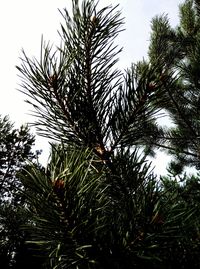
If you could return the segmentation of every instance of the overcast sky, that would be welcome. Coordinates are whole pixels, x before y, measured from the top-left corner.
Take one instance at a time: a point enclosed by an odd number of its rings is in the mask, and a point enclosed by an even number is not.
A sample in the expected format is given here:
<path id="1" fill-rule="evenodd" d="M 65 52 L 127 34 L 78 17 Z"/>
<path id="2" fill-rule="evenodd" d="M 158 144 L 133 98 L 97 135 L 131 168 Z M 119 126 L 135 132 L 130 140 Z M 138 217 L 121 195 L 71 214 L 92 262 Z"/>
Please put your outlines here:
<path id="1" fill-rule="evenodd" d="M 35 56 L 39 55 L 41 36 L 43 33 L 44 39 L 59 44 L 59 37 L 57 33 L 62 18 L 57 9 L 69 8 L 71 0 L 7 0 L 1 2 L 0 17 L 0 30 L 1 34 L 0 49 L 0 105 L 0 114 L 3 115 L 9 114 L 11 121 L 16 122 L 17 126 L 23 123 L 29 122 L 34 120 L 27 114 L 30 108 L 23 100 L 25 96 L 16 90 L 20 81 L 17 75 L 17 71 L 15 66 L 20 64 L 19 57 L 23 47 L 29 56 Z M 168 14 L 171 25 L 174 26 L 178 23 L 178 5 L 184 1 L 179 0 L 100 0 L 100 5 L 119 4 L 122 11 L 122 14 L 125 18 L 125 31 L 121 33 L 117 41 L 120 47 L 124 48 L 120 58 L 119 67 L 125 69 L 130 66 L 131 62 L 136 62 L 147 56 L 147 51 L 150 34 L 150 23 L 152 18 L 156 15 L 165 13 Z M 44 139 L 37 139 L 37 149 L 47 147 Z M 161 162 L 159 167 L 159 172 L 163 172 L 163 166 Z"/>

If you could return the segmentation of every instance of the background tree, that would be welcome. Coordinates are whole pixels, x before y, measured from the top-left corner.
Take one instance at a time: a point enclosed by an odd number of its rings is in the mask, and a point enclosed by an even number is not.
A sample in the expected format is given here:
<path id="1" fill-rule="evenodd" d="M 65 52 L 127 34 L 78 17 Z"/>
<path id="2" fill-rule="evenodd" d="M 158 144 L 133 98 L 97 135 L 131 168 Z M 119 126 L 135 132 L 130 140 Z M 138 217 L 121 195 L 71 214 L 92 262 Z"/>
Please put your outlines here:
<path id="1" fill-rule="evenodd" d="M 26 259 L 24 255 L 20 260 L 20 255 L 26 251 L 26 257 L 30 260 L 30 256 L 27 249 L 24 244 L 25 242 L 25 233 L 21 229 L 21 225 L 23 225 L 29 220 L 28 215 L 25 209 L 25 200 L 21 192 L 23 188 L 23 186 L 17 175 L 23 168 L 27 166 L 27 160 L 31 162 L 37 160 L 37 153 L 33 153 L 32 149 L 35 139 L 33 135 L 31 135 L 27 126 L 22 126 L 18 129 L 15 129 L 13 124 L 9 120 L 8 116 L 4 117 L 0 117 L 0 263 L 2 268 L 26 268 Z"/>
<path id="2" fill-rule="evenodd" d="M 0 198 L 1 202 L 9 199 L 13 201 L 13 203 L 17 203 L 17 193 L 21 186 L 21 182 L 17 179 L 16 175 L 20 169 L 26 165 L 26 160 L 33 160 L 37 156 L 32 152 L 32 148 L 34 144 L 35 138 L 30 134 L 27 126 L 22 126 L 18 129 L 14 129 L 14 125 L 10 122 L 8 116 L 4 117 L 0 117 L 0 150 L 1 148 L 0 155 Z"/>
<path id="3" fill-rule="evenodd" d="M 157 58 L 149 64 L 143 61 L 133 66 L 124 73 L 115 68 L 119 51 L 112 41 L 122 29 L 123 21 L 116 7 L 107 7 L 100 9 L 95 1 L 82 1 L 81 8 L 78 0 L 72 0 L 72 17 L 65 9 L 62 13 L 65 23 L 61 28 L 62 46 L 53 51 L 51 46 L 42 41 L 41 56 L 39 60 L 29 58 L 23 51 L 22 64 L 18 68 L 22 77 L 22 90 L 28 97 L 28 101 L 35 110 L 37 118 L 35 124 L 40 134 L 58 141 L 59 145 L 53 145 L 50 162 L 45 171 L 33 165 L 24 170 L 20 177 L 26 192 L 27 210 L 33 218 L 27 226 L 31 246 L 35 245 L 40 254 L 45 258 L 44 268 L 122 268 L 162 268 L 172 268 L 176 262 L 176 267 L 188 268 L 191 245 L 196 244 L 196 250 L 199 250 L 199 239 L 195 241 L 191 239 L 191 232 L 196 240 L 198 223 L 195 217 L 197 206 L 188 207 L 178 194 L 178 188 L 156 180 L 146 159 L 151 150 L 151 145 L 159 145 L 161 139 L 166 141 L 166 132 L 159 127 L 156 121 L 159 110 L 164 108 L 169 100 L 167 93 L 178 81 L 169 73 L 163 73 L 164 67 L 168 64 L 167 60 L 162 60 L 158 66 Z M 198 254 L 194 254 L 197 262 L 193 265 L 198 269 L 199 263 Z M 176 261 L 178 255 L 180 259 Z"/>
<path id="4" fill-rule="evenodd" d="M 200 1 L 186 0 L 180 7 L 180 23 L 174 30 L 170 25 L 167 16 L 155 17 L 152 22 L 152 33 L 149 54 L 151 63 L 156 63 L 162 74 L 160 78 L 163 82 L 164 94 L 158 105 L 165 110 L 174 124 L 174 127 L 168 130 L 163 137 L 162 143 L 159 143 L 159 146 L 168 148 L 170 153 L 174 154 L 175 160 L 171 165 L 176 173 L 180 173 L 185 166 L 192 166 L 199 170 L 199 150 L 200 116 L 199 112 L 200 88 L 199 80 L 200 74 L 200 67 L 199 63 L 200 55 L 200 35 L 199 31 L 200 23 Z"/>

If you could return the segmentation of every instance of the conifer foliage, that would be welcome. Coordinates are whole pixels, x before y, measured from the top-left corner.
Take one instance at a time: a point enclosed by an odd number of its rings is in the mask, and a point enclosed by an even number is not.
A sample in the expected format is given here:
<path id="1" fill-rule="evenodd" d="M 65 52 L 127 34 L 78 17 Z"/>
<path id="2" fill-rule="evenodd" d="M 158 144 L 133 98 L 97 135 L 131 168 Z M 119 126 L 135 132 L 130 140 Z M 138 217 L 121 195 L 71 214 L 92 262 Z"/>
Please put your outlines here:
<path id="1" fill-rule="evenodd" d="M 173 64 L 183 58 L 181 48 L 177 46 L 176 56 L 170 63 L 161 46 L 160 60 L 155 56 L 158 39 L 152 37 L 151 63 L 143 61 L 131 66 L 126 72 L 122 72 L 115 67 L 121 50 L 114 43 L 115 38 L 123 28 L 123 20 L 117 6 L 100 8 L 95 0 L 72 1 L 72 16 L 66 9 L 61 12 L 64 20 L 59 33 L 63 44 L 55 49 L 49 43 L 41 42 L 41 59 L 30 59 L 24 51 L 21 66 L 17 66 L 22 80 L 21 91 L 28 97 L 27 102 L 31 104 L 37 119 L 34 124 L 40 134 L 54 140 L 49 163 L 45 170 L 33 165 L 28 166 L 19 176 L 25 189 L 26 208 L 31 220 L 24 228 L 28 233 L 27 244 L 44 259 L 43 268 L 93 268 L 97 269 L 114 268 L 173 268 L 172 264 L 185 269 L 191 261 L 191 248 L 196 261 L 193 265 L 198 268 L 199 262 L 198 253 L 199 247 L 198 230 L 199 224 L 196 204 L 188 210 L 187 203 L 181 200 L 176 188 L 165 179 L 161 183 L 154 175 L 147 160 L 147 154 L 152 152 L 152 146 L 161 145 L 161 141 L 166 141 L 168 133 L 156 124 L 160 109 L 167 108 L 167 102 L 173 103 L 174 98 L 169 98 L 172 89 L 181 82 L 175 78 Z M 164 17 L 165 29 L 169 28 Z M 176 35 L 171 30 L 169 37 Z M 182 258 L 177 262 L 177 255 Z"/>
<path id="2" fill-rule="evenodd" d="M 35 140 L 34 136 L 30 134 L 27 126 L 22 126 L 18 129 L 15 129 L 13 124 L 10 121 L 8 116 L 0 117 L 0 200 L 11 199 L 18 199 L 14 193 L 18 189 L 20 189 L 20 181 L 16 177 L 17 172 L 24 166 L 26 165 L 25 159 L 33 160 L 36 156 L 31 150 Z"/>
<path id="3" fill-rule="evenodd" d="M 42 40 L 41 59 L 29 59 L 25 52 L 19 70 L 22 75 L 22 91 L 29 96 L 28 101 L 34 106 L 38 119 L 36 123 L 39 134 L 69 143 L 74 143 L 92 148 L 94 152 L 102 158 L 108 159 L 110 154 L 120 145 L 127 146 L 143 141 L 152 128 L 153 117 L 155 112 L 146 99 L 154 100 L 155 88 L 150 86 L 153 80 L 153 69 L 141 64 L 141 68 L 133 66 L 124 74 L 116 68 L 117 58 L 120 51 L 113 43 L 114 39 L 122 29 L 123 21 L 116 7 L 108 7 L 98 10 L 95 1 L 83 1 L 81 10 L 78 1 L 73 1 L 73 14 L 71 18 L 67 11 L 62 12 L 65 22 L 61 27 L 62 46 L 55 51 L 49 44 L 45 45 Z"/>
<path id="4" fill-rule="evenodd" d="M 21 228 L 27 221 L 29 217 L 24 207 L 24 197 L 21 192 L 24 187 L 22 183 L 17 176 L 17 175 L 23 168 L 27 166 L 27 159 L 31 162 L 37 158 L 37 154 L 32 151 L 35 139 L 27 126 L 22 126 L 19 128 L 14 128 L 14 124 L 10 122 L 8 115 L 4 117 L 0 116 L 0 264 L 1 268 L 17 268 L 16 265 L 20 267 L 26 264 L 26 258 L 21 256 L 27 255 L 30 263 L 30 256 L 25 245 L 25 233 Z"/>
<path id="5" fill-rule="evenodd" d="M 167 16 L 155 17 L 152 23 L 152 31 L 151 42 L 149 52 L 150 62 L 157 64 L 166 80 L 163 84 L 165 94 L 160 98 L 159 106 L 163 108 L 168 112 L 175 127 L 168 131 L 163 138 L 164 142 L 160 143 L 160 146 L 165 145 L 175 157 L 175 161 L 171 164 L 176 173 L 180 173 L 185 165 L 192 166 L 199 170 L 199 138 L 200 126 L 199 101 L 200 96 L 199 92 L 200 86 L 199 81 L 200 67 L 199 63 L 200 55 L 200 1 L 186 0 L 180 7 L 180 23 L 174 30 L 170 25 Z"/>

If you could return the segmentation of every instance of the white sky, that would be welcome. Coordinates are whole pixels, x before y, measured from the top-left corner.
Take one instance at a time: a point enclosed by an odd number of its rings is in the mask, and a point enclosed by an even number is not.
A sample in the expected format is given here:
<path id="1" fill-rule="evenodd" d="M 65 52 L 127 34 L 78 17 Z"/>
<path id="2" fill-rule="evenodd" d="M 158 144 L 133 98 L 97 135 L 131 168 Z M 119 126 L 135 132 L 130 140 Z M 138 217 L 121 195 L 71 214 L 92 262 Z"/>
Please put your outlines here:
<path id="1" fill-rule="evenodd" d="M 33 121 L 33 118 L 28 115 L 28 111 L 32 108 L 23 101 L 25 96 L 16 90 L 20 81 L 17 75 L 17 71 L 15 66 L 20 64 L 19 57 L 23 47 L 29 56 L 35 56 L 39 55 L 41 36 L 43 34 L 45 40 L 59 44 L 59 37 L 57 32 L 63 19 L 57 9 L 69 8 L 71 0 L 7 0 L 1 2 L 0 17 L 0 30 L 1 34 L 0 51 L 0 114 L 3 115 L 9 114 L 11 121 L 16 122 L 17 126 L 24 123 Z M 178 21 L 178 6 L 184 0 L 100 0 L 100 4 L 104 6 L 110 4 L 119 4 L 122 11 L 122 16 L 125 17 L 125 26 L 126 30 L 118 37 L 117 44 L 125 49 L 121 55 L 119 64 L 121 68 L 126 69 L 133 62 L 140 60 L 147 55 L 148 43 L 150 32 L 150 21 L 156 15 L 164 13 L 168 15 L 171 23 L 174 27 Z M 36 145 L 37 149 L 44 149 L 43 160 L 45 159 L 48 151 L 47 141 L 38 137 Z M 159 157 L 159 165 L 157 169 L 160 174 L 164 170 L 165 158 Z"/>

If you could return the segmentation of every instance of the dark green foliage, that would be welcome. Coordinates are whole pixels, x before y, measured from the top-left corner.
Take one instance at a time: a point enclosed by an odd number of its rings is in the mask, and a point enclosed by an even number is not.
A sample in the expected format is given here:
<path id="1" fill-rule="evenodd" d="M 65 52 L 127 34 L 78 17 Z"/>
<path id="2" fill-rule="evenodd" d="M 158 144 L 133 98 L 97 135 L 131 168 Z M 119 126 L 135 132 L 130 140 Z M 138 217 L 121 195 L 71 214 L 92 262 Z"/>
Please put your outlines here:
<path id="1" fill-rule="evenodd" d="M 175 126 L 167 132 L 164 137 L 165 143 L 165 147 L 168 148 L 170 153 L 174 154 L 176 163 L 172 163 L 173 168 L 178 169 L 177 173 L 181 172 L 185 165 L 189 165 L 199 169 L 199 140 L 200 124 L 199 111 L 200 85 L 199 83 L 200 69 L 199 61 L 200 57 L 200 34 L 199 30 L 200 24 L 199 1 L 194 1 L 188 0 L 180 6 L 180 23 L 177 28 L 173 29 L 170 26 L 167 17 L 158 17 L 152 21 L 152 32 L 151 43 L 149 51 L 150 60 L 153 64 L 156 61 L 163 74 L 161 79 L 165 78 L 162 87 L 166 90 L 162 98 L 158 103 L 160 107 L 164 108 L 170 116 Z M 163 146 L 161 142 L 159 146 Z"/>
<path id="2" fill-rule="evenodd" d="M 92 255 L 89 255 L 93 248 L 97 248 L 95 240 L 98 234 L 103 234 L 106 225 L 106 219 L 110 197 L 105 197 L 108 186 L 103 178 L 103 176 L 98 170 L 94 169 L 93 162 L 90 156 L 92 154 L 88 151 L 73 151 L 69 148 L 67 152 L 59 148 L 53 147 L 52 152 L 52 159 L 46 171 L 37 170 L 34 166 L 22 176 L 23 182 L 26 187 L 32 191 L 27 193 L 27 200 L 33 215 L 33 227 L 31 224 L 32 237 L 31 241 L 46 251 L 49 256 L 49 265 L 52 269 L 56 264 L 58 268 L 65 268 L 67 265 L 72 268 L 88 268 L 89 264 L 93 264 Z"/>
<path id="3" fill-rule="evenodd" d="M 53 53 L 50 45 L 45 45 L 42 40 L 41 60 L 31 59 L 23 52 L 22 65 L 18 69 L 22 76 L 22 91 L 29 97 L 27 101 L 33 105 L 38 120 L 36 124 L 39 134 L 69 143 L 74 143 L 92 148 L 100 156 L 100 151 L 108 155 L 108 151 L 112 152 L 120 145 L 127 146 L 135 144 L 146 144 L 148 136 L 154 133 L 156 128 L 155 117 L 156 112 L 154 103 L 160 88 L 154 85 L 156 67 L 141 63 L 128 69 L 124 75 L 114 67 L 120 50 L 113 44 L 113 40 L 121 30 L 123 22 L 116 8 L 108 7 L 98 10 L 94 1 L 83 1 L 81 10 L 77 1 L 73 1 L 73 14 L 71 19 L 66 9 L 63 14 L 66 24 L 61 26 L 61 37 L 64 44 Z"/>
<path id="4" fill-rule="evenodd" d="M 26 165 L 26 159 L 31 160 L 37 156 L 31 151 L 31 147 L 33 146 L 35 138 L 30 134 L 27 126 L 22 126 L 18 129 L 14 129 L 12 122 L 11 124 L 8 117 L 3 117 L 5 118 L 0 117 L 0 201 L 7 199 L 12 199 L 14 195 L 20 187 L 20 181 L 16 177 L 17 172 L 24 166 Z M 16 200 L 18 198 L 15 196 Z"/>
<path id="5" fill-rule="evenodd" d="M 8 117 L 0 117 L 0 264 L 1 268 L 26 268 L 27 264 L 25 261 L 25 255 L 29 261 L 31 256 L 25 245 L 26 235 L 21 229 L 21 225 L 26 223 L 29 220 L 24 207 L 24 197 L 21 192 L 23 188 L 21 181 L 18 179 L 17 175 L 23 168 L 27 166 L 27 160 L 32 161 L 36 159 L 37 155 L 32 152 L 32 147 L 34 144 L 34 137 L 30 134 L 27 126 L 22 126 L 18 129 L 14 129 L 13 124 L 10 122 Z M 23 262 L 21 257 L 20 255 L 23 256 Z"/>
<path id="6" fill-rule="evenodd" d="M 182 187 L 166 177 L 159 184 L 149 169 L 149 165 L 134 152 L 119 150 L 115 157 L 114 166 L 116 174 L 107 169 L 89 149 L 81 150 L 76 147 L 69 147 L 53 146 L 50 163 L 45 171 L 33 166 L 29 167 L 21 176 L 22 181 L 26 189 L 27 209 L 33 220 L 27 225 L 25 230 L 30 236 L 27 243 L 35 247 L 35 255 L 43 255 L 46 261 L 44 265 L 45 268 L 134 268 L 132 267 L 143 268 L 147 266 L 151 268 L 169 268 L 173 264 L 184 267 L 195 259 L 194 268 L 198 268 L 199 261 L 198 254 L 200 244 L 198 235 L 199 219 L 199 211 L 198 190 L 192 204 L 191 187 L 199 184 L 195 179 L 193 184 L 189 182 Z M 189 194 L 190 201 L 186 199 Z"/>
<path id="7" fill-rule="evenodd" d="M 176 245 L 172 246 L 169 252 L 170 257 L 168 257 L 168 268 L 172 268 L 171 264 L 176 267 L 187 268 L 192 264 L 194 268 L 199 268 L 200 260 L 199 256 L 200 244 L 199 230 L 200 226 L 199 196 L 200 185 L 199 184 L 199 175 L 187 177 L 189 176 L 183 175 L 177 180 L 173 176 L 163 178 L 162 182 L 163 186 L 163 190 L 166 191 L 167 196 L 171 196 L 171 199 L 168 200 L 168 204 L 169 208 L 171 208 L 173 213 L 173 208 L 176 207 L 175 213 L 177 214 L 169 218 L 173 219 L 177 218 L 177 225 L 179 225 L 179 234 L 176 234 L 177 238 L 177 241 L 172 243 Z M 183 229 L 182 224 L 186 224 Z M 180 218 L 181 220 L 181 226 L 180 223 Z M 170 245 L 167 246 L 170 248 Z"/>
<path id="8" fill-rule="evenodd" d="M 154 176 L 147 158 L 159 146 L 174 152 L 179 162 L 171 165 L 175 175 L 182 170 L 183 165 L 194 162 L 198 164 L 199 160 L 197 155 L 198 139 L 198 114 L 194 109 L 198 107 L 194 97 L 198 95 L 197 74 L 198 44 L 197 39 L 198 31 L 191 34 L 190 28 L 198 24 L 198 2 L 187 1 L 181 9 L 182 15 L 182 26 L 174 30 L 170 26 L 166 16 L 154 18 L 152 38 L 149 52 L 150 62 L 144 61 L 133 65 L 123 73 L 115 67 L 120 50 L 113 43 L 114 39 L 122 29 L 123 21 L 116 7 L 98 8 L 96 1 L 82 1 L 82 5 L 76 0 L 72 0 L 72 17 L 66 9 L 61 13 L 64 19 L 60 34 L 62 45 L 55 50 L 42 40 L 40 60 L 31 59 L 23 52 L 22 62 L 18 69 L 22 78 L 22 92 L 26 94 L 37 118 L 35 124 L 39 134 L 56 140 L 59 144 L 53 144 L 50 159 L 46 169 L 31 164 L 18 174 L 23 185 L 28 220 L 20 227 L 25 234 L 28 250 L 35 255 L 41 257 L 42 268 L 112 269 L 145 268 L 187 268 L 191 262 L 194 268 L 199 268 L 198 253 L 200 249 L 198 232 L 199 228 L 198 192 L 193 195 L 197 196 L 190 205 L 191 197 L 187 200 L 184 195 L 190 193 L 189 180 L 183 186 L 166 178 L 159 180 Z M 157 120 L 164 108 L 175 124 L 174 129 L 164 129 L 158 125 Z M 183 68 L 189 64 L 191 68 Z"/>
<path id="9" fill-rule="evenodd" d="M 33 248 L 27 247 L 26 241 L 29 237 L 27 231 L 21 228 L 29 223 L 30 219 L 30 215 L 25 209 L 23 204 L 19 205 L 13 205 L 9 202 L 1 203 L 0 212 L 0 264 L 2 268 L 24 269 L 30 266 L 34 266 L 32 268 L 40 266 L 44 262 L 43 259 L 35 256 Z"/>
<path id="10" fill-rule="evenodd" d="M 144 195 L 143 185 L 148 178 L 146 165 L 140 172 L 140 165 L 135 163 L 137 159 L 135 152 L 132 156 L 133 163 L 129 160 L 130 164 L 127 171 L 122 171 L 118 174 L 131 173 L 130 182 L 126 182 L 121 176 L 117 177 L 108 171 L 103 169 L 102 165 L 99 166 L 98 161 L 88 150 L 82 151 L 69 148 L 61 149 L 53 147 L 52 152 L 52 158 L 46 172 L 37 169 L 33 167 L 22 176 L 22 180 L 24 184 L 31 192 L 27 194 L 27 200 L 30 204 L 33 216 L 34 227 L 30 227 L 32 234 L 32 242 L 46 250 L 49 257 L 49 262 L 51 267 L 62 268 L 69 266 L 69 268 L 108 268 L 112 266 L 114 268 L 128 268 L 128 266 L 135 264 L 134 257 L 137 257 L 137 251 L 131 251 L 131 246 L 132 242 L 140 233 L 145 220 L 138 211 L 143 211 L 145 207 L 143 203 Z M 137 173 L 144 174 L 144 182 L 137 182 Z M 138 221 L 134 216 L 138 214 Z M 129 153 L 121 153 L 125 156 Z M 133 196 L 138 198 L 133 200 Z M 136 223 L 132 223 L 133 218 Z"/>

